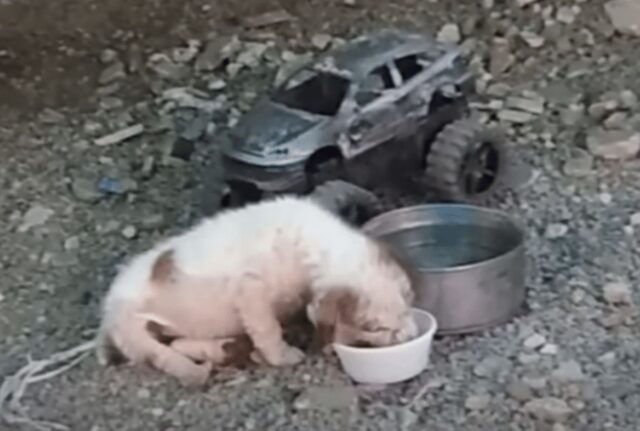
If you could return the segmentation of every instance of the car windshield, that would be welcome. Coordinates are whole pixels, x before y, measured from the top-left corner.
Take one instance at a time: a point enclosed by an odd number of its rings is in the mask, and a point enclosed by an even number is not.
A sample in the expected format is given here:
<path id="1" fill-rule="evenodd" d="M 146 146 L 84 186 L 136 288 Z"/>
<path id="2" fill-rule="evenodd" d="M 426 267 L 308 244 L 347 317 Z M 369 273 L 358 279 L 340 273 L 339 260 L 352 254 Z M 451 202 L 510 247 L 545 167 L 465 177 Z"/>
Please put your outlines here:
<path id="1" fill-rule="evenodd" d="M 336 74 L 306 68 L 301 70 L 288 79 L 272 96 L 272 101 L 283 105 L 289 108 L 325 116 L 332 116 L 336 114 L 340 107 L 347 93 L 350 84 L 349 80 Z"/>

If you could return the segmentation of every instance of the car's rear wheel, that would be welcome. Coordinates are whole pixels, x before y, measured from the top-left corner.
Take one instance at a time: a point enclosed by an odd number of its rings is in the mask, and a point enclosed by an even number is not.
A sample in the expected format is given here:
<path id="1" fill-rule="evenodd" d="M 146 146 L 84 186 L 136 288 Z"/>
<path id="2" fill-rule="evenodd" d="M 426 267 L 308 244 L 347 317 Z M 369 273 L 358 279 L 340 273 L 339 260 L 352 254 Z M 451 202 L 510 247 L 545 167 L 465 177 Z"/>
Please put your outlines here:
<path id="1" fill-rule="evenodd" d="M 463 117 L 445 126 L 436 136 L 426 156 L 426 178 L 428 186 L 435 192 L 438 198 L 445 201 L 477 203 L 491 198 L 500 189 L 504 176 L 506 157 L 506 148 L 504 136 L 496 130 L 487 128 L 469 117 Z"/>
<path id="2" fill-rule="evenodd" d="M 223 190 L 219 207 L 222 209 L 240 207 L 250 203 L 259 201 L 264 195 L 256 188 L 250 187 L 228 186 Z"/>

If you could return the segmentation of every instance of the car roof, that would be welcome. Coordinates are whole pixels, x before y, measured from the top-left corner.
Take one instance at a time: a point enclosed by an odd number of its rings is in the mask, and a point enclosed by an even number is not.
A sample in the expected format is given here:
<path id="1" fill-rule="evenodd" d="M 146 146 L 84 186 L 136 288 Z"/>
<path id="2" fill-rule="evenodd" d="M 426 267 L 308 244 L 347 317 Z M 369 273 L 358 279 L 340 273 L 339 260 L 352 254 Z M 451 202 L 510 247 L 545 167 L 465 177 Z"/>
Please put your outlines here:
<path id="1" fill-rule="evenodd" d="M 343 45 L 327 53 L 318 63 L 330 61 L 333 66 L 339 70 L 348 72 L 357 78 L 365 75 L 378 66 L 401 56 L 413 53 L 433 51 L 437 55 L 442 55 L 448 48 L 426 35 L 421 33 L 391 29 L 384 29 L 364 34 L 347 42 Z"/>

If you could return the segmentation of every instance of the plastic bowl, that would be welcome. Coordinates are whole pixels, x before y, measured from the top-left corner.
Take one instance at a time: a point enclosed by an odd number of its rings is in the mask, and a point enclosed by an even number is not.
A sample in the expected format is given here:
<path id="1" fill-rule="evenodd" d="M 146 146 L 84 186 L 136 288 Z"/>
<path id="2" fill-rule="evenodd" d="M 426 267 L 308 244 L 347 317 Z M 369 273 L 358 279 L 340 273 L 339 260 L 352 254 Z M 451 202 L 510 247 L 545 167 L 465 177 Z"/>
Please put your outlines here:
<path id="1" fill-rule="evenodd" d="M 413 308 L 413 313 L 419 335 L 408 342 L 392 346 L 378 348 L 349 346 L 337 343 L 332 344 L 345 372 L 356 382 L 368 384 L 389 384 L 408 380 L 418 375 L 425 370 L 429 362 L 433 337 L 437 329 L 437 321 L 432 314 L 421 309 Z"/>

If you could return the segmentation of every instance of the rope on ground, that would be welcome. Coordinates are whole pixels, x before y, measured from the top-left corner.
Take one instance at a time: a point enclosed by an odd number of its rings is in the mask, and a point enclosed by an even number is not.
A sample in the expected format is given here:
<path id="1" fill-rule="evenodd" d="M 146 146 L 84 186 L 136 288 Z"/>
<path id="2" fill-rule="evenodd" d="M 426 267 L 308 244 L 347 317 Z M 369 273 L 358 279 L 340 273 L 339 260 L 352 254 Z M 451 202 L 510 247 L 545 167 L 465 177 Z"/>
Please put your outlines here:
<path id="1" fill-rule="evenodd" d="M 52 422 L 31 419 L 27 416 L 25 407 L 21 404 L 21 400 L 30 384 L 51 379 L 67 371 L 81 362 L 95 347 L 95 340 L 90 340 L 70 349 L 56 353 L 46 359 L 34 360 L 28 355 L 27 364 L 12 375 L 6 377 L 0 387 L 0 419 L 10 425 L 24 425 L 39 431 L 65 431 L 70 429 L 64 425 Z"/>

